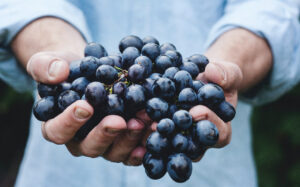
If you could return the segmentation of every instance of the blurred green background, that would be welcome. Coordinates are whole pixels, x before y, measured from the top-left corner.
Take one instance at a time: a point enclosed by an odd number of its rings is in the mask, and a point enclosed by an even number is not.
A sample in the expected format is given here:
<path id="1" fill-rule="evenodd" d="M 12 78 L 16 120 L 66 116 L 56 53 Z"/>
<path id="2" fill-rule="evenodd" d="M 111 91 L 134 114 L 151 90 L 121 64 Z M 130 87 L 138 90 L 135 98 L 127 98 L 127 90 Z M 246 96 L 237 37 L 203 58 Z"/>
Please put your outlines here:
<path id="1" fill-rule="evenodd" d="M 300 85 L 275 102 L 261 107 L 255 108 L 252 118 L 253 146 L 258 173 L 259 183 L 261 187 L 284 187 L 282 186 L 296 187 L 300 187 L 300 96 Z M 0 82 L 0 145 L 2 149 L 0 156 L 0 187 L 13 186 L 14 182 L 23 153 L 28 134 L 28 127 L 30 114 L 33 100 L 29 94 L 23 94 L 17 93 L 2 82 Z"/>

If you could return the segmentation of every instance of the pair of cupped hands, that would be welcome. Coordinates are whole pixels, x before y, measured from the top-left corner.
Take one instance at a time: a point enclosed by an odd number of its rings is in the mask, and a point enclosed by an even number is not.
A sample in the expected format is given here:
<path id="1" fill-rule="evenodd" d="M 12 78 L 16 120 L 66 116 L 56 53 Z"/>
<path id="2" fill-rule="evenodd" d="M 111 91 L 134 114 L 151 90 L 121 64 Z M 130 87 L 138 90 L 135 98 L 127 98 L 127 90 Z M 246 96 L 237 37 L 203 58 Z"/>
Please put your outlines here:
<path id="1" fill-rule="evenodd" d="M 70 153 L 75 156 L 85 156 L 94 158 L 100 156 L 113 162 L 122 162 L 126 165 L 131 165 L 136 166 L 141 164 L 146 150 L 145 146 L 146 140 L 150 133 L 156 130 L 156 122 L 151 121 L 144 110 L 139 111 L 134 118 L 126 121 L 121 117 L 116 115 L 111 115 L 107 116 L 80 142 L 73 140 L 75 134 L 89 119 L 93 115 L 94 109 L 86 100 L 78 100 L 56 117 L 43 123 L 41 127 L 43 136 L 47 140 L 56 144 L 65 144 Z M 80 56 L 67 52 L 53 52 L 50 51 L 37 53 L 31 57 L 27 64 L 27 71 L 32 76 L 35 81 L 47 84 L 56 84 L 65 81 L 69 74 L 69 65 L 71 61 L 80 59 Z M 211 62 L 208 64 L 204 72 L 198 75 L 197 79 L 207 82 L 212 82 L 221 86 L 224 90 L 226 101 L 230 102 L 233 106 L 237 105 L 238 90 L 237 89 L 241 83 L 242 75 L 240 68 L 234 63 L 210 59 Z M 212 111 L 203 105 L 199 105 L 194 107 L 189 111 L 193 118 L 193 121 L 208 120 L 215 124 L 219 131 L 219 138 L 217 143 L 214 147 L 220 148 L 225 146 L 230 143 L 232 131 L 230 122 L 225 123 Z M 194 161 L 199 161 L 203 156 Z"/>

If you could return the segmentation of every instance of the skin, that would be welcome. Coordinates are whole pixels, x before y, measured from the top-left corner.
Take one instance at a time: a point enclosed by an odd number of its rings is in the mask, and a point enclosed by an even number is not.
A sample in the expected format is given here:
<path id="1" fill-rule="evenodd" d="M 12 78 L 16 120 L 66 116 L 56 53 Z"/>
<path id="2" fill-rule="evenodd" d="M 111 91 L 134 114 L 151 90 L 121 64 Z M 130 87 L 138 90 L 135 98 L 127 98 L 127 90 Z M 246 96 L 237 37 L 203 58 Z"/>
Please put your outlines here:
<path id="1" fill-rule="evenodd" d="M 127 165 L 140 165 L 146 150 L 144 146 L 146 139 L 152 131 L 156 130 L 156 123 L 152 123 L 144 110 L 137 113 L 136 118 L 130 120 L 126 123 L 124 119 L 115 115 L 105 117 L 88 135 L 82 142 L 74 142 L 72 139 L 76 132 L 93 114 L 93 108 L 85 101 L 80 100 L 71 105 L 63 112 L 56 117 L 42 124 L 42 132 L 45 139 L 56 144 L 65 144 L 72 155 L 77 156 L 81 156 L 96 157 L 101 156 L 113 162 L 122 162 Z M 11 48 L 20 62 L 27 70 L 34 80 L 48 84 L 56 84 L 67 79 L 69 72 L 69 64 L 72 60 L 76 60 L 82 58 L 84 49 L 86 42 L 79 32 L 69 24 L 57 18 L 45 17 L 33 22 L 25 27 L 16 37 L 11 44 Z M 267 74 L 271 68 L 272 64 L 272 57 L 270 49 L 265 40 L 244 29 L 235 29 L 225 33 L 215 41 L 205 54 L 210 60 L 205 72 L 200 74 L 197 78 L 207 82 L 213 82 L 219 85 L 224 89 L 226 100 L 235 106 L 237 105 L 238 93 L 246 90 L 252 87 L 262 80 Z M 204 119 L 208 119 L 216 125 L 220 134 L 216 147 L 223 147 L 230 143 L 231 135 L 231 122 L 225 123 L 213 112 L 205 106 L 199 105 L 192 108 L 190 112 L 195 122 Z M 202 155 L 197 161 L 201 159 Z"/>

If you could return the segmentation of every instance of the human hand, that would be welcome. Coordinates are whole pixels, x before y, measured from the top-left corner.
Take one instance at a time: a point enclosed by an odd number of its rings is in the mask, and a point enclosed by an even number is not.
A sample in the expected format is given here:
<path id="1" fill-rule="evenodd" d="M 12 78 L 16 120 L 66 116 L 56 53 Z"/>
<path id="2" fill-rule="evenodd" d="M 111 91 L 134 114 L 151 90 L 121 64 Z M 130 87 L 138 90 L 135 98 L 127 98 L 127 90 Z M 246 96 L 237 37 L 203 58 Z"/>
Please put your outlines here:
<path id="1" fill-rule="evenodd" d="M 79 142 L 73 140 L 75 133 L 90 119 L 94 112 L 92 106 L 87 101 L 79 100 L 74 103 L 56 117 L 42 124 L 42 132 L 45 139 L 57 144 L 65 144 L 70 152 L 75 156 L 82 156 L 95 157 L 102 156 L 111 161 L 116 162 L 135 163 L 136 155 L 144 154 L 143 149 L 136 149 L 133 153 L 132 151 L 138 144 L 142 136 L 143 130 L 146 124 L 149 123 L 149 118 L 145 118 L 142 111 L 138 117 L 140 118 L 131 119 L 126 123 L 124 119 L 119 116 L 113 115 L 107 116 L 96 126 L 90 131 L 86 138 Z M 69 62 L 82 58 L 69 52 L 40 52 L 32 56 L 27 64 L 27 71 L 37 82 L 41 82 L 47 84 L 56 84 L 64 81 L 67 79 L 69 72 Z"/>

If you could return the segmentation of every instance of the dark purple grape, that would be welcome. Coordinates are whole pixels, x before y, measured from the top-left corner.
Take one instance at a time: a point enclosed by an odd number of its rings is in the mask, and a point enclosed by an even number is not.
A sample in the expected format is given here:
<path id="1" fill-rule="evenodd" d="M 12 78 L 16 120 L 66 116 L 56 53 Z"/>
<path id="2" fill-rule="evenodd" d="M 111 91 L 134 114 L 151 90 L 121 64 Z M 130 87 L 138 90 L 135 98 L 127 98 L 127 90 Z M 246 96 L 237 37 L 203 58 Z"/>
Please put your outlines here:
<path id="1" fill-rule="evenodd" d="M 178 98 L 178 103 L 179 107 L 185 110 L 189 110 L 190 109 L 194 106 L 198 104 L 198 100 L 197 95 L 193 89 L 189 88 L 185 88 L 179 93 Z"/>
<path id="2" fill-rule="evenodd" d="M 80 100 L 80 95 L 76 92 L 72 90 L 67 90 L 63 92 L 59 95 L 57 102 L 58 104 L 58 108 L 61 110 L 59 111 L 63 111 L 69 106 L 73 103 L 78 100 Z"/>
<path id="3" fill-rule="evenodd" d="M 142 54 L 143 55 L 148 57 L 154 62 L 156 58 L 160 55 L 160 49 L 158 45 L 154 43 L 149 43 L 145 45 L 144 45 L 141 52 Z"/>
<path id="4" fill-rule="evenodd" d="M 152 91 L 152 87 L 154 83 L 154 80 L 150 78 L 148 78 L 143 82 L 142 86 L 143 86 L 145 90 L 145 94 L 148 99 L 153 97 Z"/>
<path id="5" fill-rule="evenodd" d="M 169 116 L 169 111 L 168 109 L 169 107 L 167 102 L 159 98 L 153 98 L 149 100 L 148 100 L 146 104 L 146 111 L 148 115 L 152 120 L 157 121 L 162 120 L 160 119 L 165 118 Z"/>
<path id="6" fill-rule="evenodd" d="M 167 78 L 158 78 L 154 83 L 152 87 L 152 95 L 153 93 L 154 97 L 158 97 L 166 100 L 170 100 L 174 98 L 176 92 L 176 88 L 174 82 Z"/>
<path id="7" fill-rule="evenodd" d="M 58 113 L 57 105 L 56 104 L 55 97 L 51 96 L 44 96 L 46 97 L 42 98 L 36 102 L 33 108 L 33 113 L 36 118 L 41 121 L 46 121 L 55 117 Z"/>
<path id="8" fill-rule="evenodd" d="M 208 83 L 201 87 L 198 91 L 198 100 L 200 104 L 203 104 L 212 109 L 217 105 L 219 104 L 225 100 L 224 92 L 223 92 L 222 88 L 217 85 L 212 83 Z"/>
<path id="9" fill-rule="evenodd" d="M 176 47 L 172 44 L 170 43 L 165 43 L 161 45 L 160 46 L 160 54 L 164 55 L 167 51 L 171 50 L 176 51 Z"/>
<path id="10" fill-rule="evenodd" d="M 86 87 L 90 82 L 87 78 L 83 77 L 80 77 L 76 79 L 72 82 L 71 87 L 71 89 L 75 91 L 81 96 L 84 94 Z"/>
<path id="11" fill-rule="evenodd" d="M 119 45 L 119 49 L 122 54 L 123 52 L 123 51 L 129 47 L 134 47 L 140 51 L 141 51 L 141 50 L 143 46 L 143 41 L 138 37 L 134 35 L 130 35 L 125 37 L 120 41 Z"/>
<path id="12" fill-rule="evenodd" d="M 143 38 L 143 40 L 142 40 L 144 45 L 148 44 L 149 43 L 154 43 L 158 45 L 159 45 L 159 41 L 155 38 L 152 36 L 145 36 L 147 37 Z"/>
<path id="13" fill-rule="evenodd" d="M 205 71 L 205 69 L 206 65 L 210 62 L 209 61 L 204 55 L 197 54 L 195 54 L 191 56 L 188 59 L 189 62 L 192 62 L 197 65 L 200 73 Z"/>
<path id="14" fill-rule="evenodd" d="M 113 67 L 114 65 L 114 60 L 112 58 L 108 57 L 102 57 L 98 60 L 101 66 L 102 65 L 108 65 Z"/>
<path id="15" fill-rule="evenodd" d="M 86 57 L 81 60 L 80 67 L 81 75 L 89 78 L 95 76 L 95 73 L 97 69 L 101 64 L 97 58 L 95 57 L 90 56 Z"/>
<path id="16" fill-rule="evenodd" d="M 134 62 L 134 64 L 138 64 L 144 67 L 146 72 L 146 76 L 148 77 L 152 72 L 152 62 L 148 57 L 144 56 L 140 56 L 136 58 Z"/>
<path id="17" fill-rule="evenodd" d="M 114 66 L 119 67 L 117 68 L 122 68 L 123 67 L 122 63 L 122 59 L 121 55 L 111 55 L 107 57 L 111 58 L 114 62 Z"/>
<path id="18" fill-rule="evenodd" d="M 162 136 L 161 134 L 157 132 L 153 132 L 148 138 L 146 142 L 146 147 L 149 152 L 155 155 L 162 155 L 167 153 L 169 149 L 169 145 L 170 145 L 168 140 L 167 137 Z"/>
<path id="19" fill-rule="evenodd" d="M 172 80 L 174 80 L 174 78 L 175 74 L 180 70 L 176 67 L 168 67 L 170 68 L 166 69 L 163 75 L 163 77 L 168 78 Z"/>
<path id="20" fill-rule="evenodd" d="M 177 72 L 174 77 L 174 80 L 178 94 L 182 89 L 186 88 L 189 88 L 193 86 L 193 81 L 191 76 L 187 71 L 181 70 Z"/>
<path id="21" fill-rule="evenodd" d="M 172 118 L 174 114 L 178 109 L 179 108 L 175 105 L 177 104 L 171 104 L 169 107 L 169 113 L 171 118 Z"/>
<path id="22" fill-rule="evenodd" d="M 55 85 L 51 85 L 40 83 L 38 83 L 37 88 L 39 95 L 42 98 L 48 96 L 55 96 L 56 94 L 56 87 Z"/>
<path id="23" fill-rule="evenodd" d="M 122 54 L 122 61 L 123 67 L 124 69 L 128 69 L 130 66 L 134 64 L 135 59 L 139 56 L 140 56 L 140 53 L 138 49 L 134 47 L 129 47 L 125 49 Z"/>
<path id="24" fill-rule="evenodd" d="M 197 144 L 205 146 L 212 146 L 216 144 L 218 140 L 219 136 L 219 134 L 218 130 L 215 125 L 211 122 L 207 120 L 203 120 L 196 123 L 196 124 L 193 128 L 193 139 Z"/>
<path id="25" fill-rule="evenodd" d="M 222 102 L 213 109 L 216 114 L 225 122 L 227 122 L 231 121 L 234 117 L 236 113 L 236 112 L 233 106 L 229 103 L 225 101 Z"/>
<path id="26" fill-rule="evenodd" d="M 118 82 L 114 84 L 112 88 L 112 92 L 113 94 L 117 94 L 119 97 L 123 98 L 125 93 L 125 91 L 127 87 L 125 83 L 123 82 Z"/>
<path id="27" fill-rule="evenodd" d="M 110 94 L 108 97 L 107 114 L 110 115 L 121 115 L 121 117 L 124 113 L 124 103 L 123 101 L 118 95 L 114 94 Z"/>
<path id="28" fill-rule="evenodd" d="M 150 153 L 146 153 L 145 158 L 144 160 L 143 158 L 143 165 L 145 169 L 145 171 L 148 177 L 149 177 L 152 179 L 159 179 L 163 177 L 165 175 L 166 171 L 166 164 L 163 158 L 159 157 L 160 156 L 155 156 Z"/>
<path id="29" fill-rule="evenodd" d="M 167 164 L 167 170 L 169 175 L 174 181 L 182 183 L 183 182 L 187 181 L 190 177 L 192 173 L 192 162 L 185 154 L 181 153 L 177 153 L 170 156 L 169 155 L 169 160 Z"/>
<path id="30" fill-rule="evenodd" d="M 67 82 L 63 82 L 59 84 L 56 86 L 56 93 L 58 94 L 64 91 L 69 90 L 70 90 L 72 86 L 71 83 Z"/>
<path id="31" fill-rule="evenodd" d="M 126 89 L 125 94 L 124 100 L 126 108 L 132 112 L 135 112 L 140 110 L 144 108 L 145 107 L 146 99 L 144 91 L 144 89 L 142 86 L 135 84 L 130 86 Z"/>
<path id="32" fill-rule="evenodd" d="M 86 57 L 88 56 L 92 56 L 97 58 L 101 58 L 102 57 L 107 56 L 107 52 L 104 47 L 100 44 L 92 42 L 90 43 L 88 43 L 84 50 L 84 53 Z"/>
<path id="33" fill-rule="evenodd" d="M 72 81 L 82 76 L 80 69 L 80 66 L 81 60 L 75 60 L 77 61 L 72 61 L 69 66 L 69 72 L 68 81 Z"/>
<path id="34" fill-rule="evenodd" d="M 172 139 L 171 143 L 173 148 L 172 150 L 175 152 L 180 153 L 182 153 L 186 151 L 188 147 L 188 138 L 184 135 L 181 133 L 177 133 Z"/>
<path id="35" fill-rule="evenodd" d="M 102 65 L 97 69 L 96 74 L 96 76 L 97 80 L 103 83 L 107 84 L 111 84 L 115 82 L 118 78 L 118 73 L 116 69 L 111 66 L 107 65 Z"/>
<path id="36" fill-rule="evenodd" d="M 164 55 L 160 55 L 162 56 L 158 56 L 155 60 L 155 69 L 158 73 L 162 73 L 161 74 L 165 72 L 166 68 L 167 70 L 168 68 L 173 66 L 172 62 L 170 58 Z"/>
<path id="37" fill-rule="evenodd" d="M 172 119 L 176 126 L 179 128 L 184 130 L 189 128 L 192 124 L 192 117 L 189 113 L 188 111 L 184 110 L 177 110 L 179 111 L 175 112 Z"/>
<path id="38" fill-rule="evenodd" d="M 186 153 L 187 156 L 192 160 L 198 159 L 200 156 L 204 154 L 205 149 L 201 146 L 194 142 L 191 136 L 189 136 L 188 139 L 188 147 L 185 153 Z"/>
<path id="39" fill-rule="evenodd" d="M 182 65 L 182 56 L 178 51 L 170 50 L 168 51 L 166 51 L 165 54 L 167 56 L 170 58 L 171 58 L 172 61 L 174 66 L 179 67 Z"/>
<path id="40" fill-rule="evenodd" d="M 188 72 L 189 72 L 193 79 L 194 79 L 198 76 L 199 72 L 199 70 L 196 64 L 189 62 L 185 62 L 180 66 L 180 70 L 184 70 Z"/>
<path id="41" fill-rule="evenodd" d="M 193 82 L 193 86 L 192 87 L 195 92 L 198 93 L 198 91 L 203 85 L 204 87 L 204 83 L 202 81 L 198 80 L 194 80 Z"/>
<path id="42" fill-rule="evenodd" d="M 165 118 L 161 120 L 160 120 L 158 124 L 157 125 L 157 131 L 164 136 L 170 136 L 175 130 L 175 126 L 174 122 L 170 119 L 169 118 Z"/>
<path id="43" fill-rule="evenodd" d="M 107 93 L 103 84 L 99 82 L 92 82 L 86 86 L 85 95 L 86 99 L 90 104 L 96 108 L 100 106 L 105 104 L 108 98 L 107 95 Z"/>
<path id="44" fill-rule="evenodd" d="M 140 83 L 145 80 L 146 76 L 146 71 L 145 67 L 141 66 L 143 65 L 137 64 L 135 64 L 131 66 L 128 70 L 128 78 L 131 82 L 136 83 Z"/>

